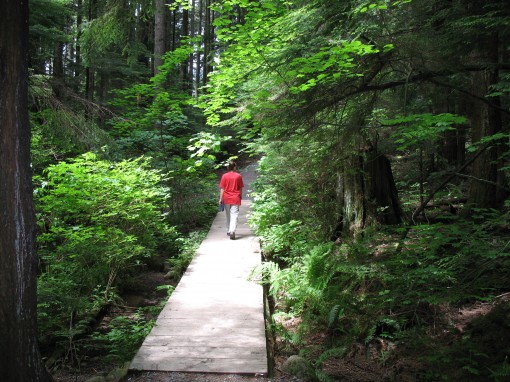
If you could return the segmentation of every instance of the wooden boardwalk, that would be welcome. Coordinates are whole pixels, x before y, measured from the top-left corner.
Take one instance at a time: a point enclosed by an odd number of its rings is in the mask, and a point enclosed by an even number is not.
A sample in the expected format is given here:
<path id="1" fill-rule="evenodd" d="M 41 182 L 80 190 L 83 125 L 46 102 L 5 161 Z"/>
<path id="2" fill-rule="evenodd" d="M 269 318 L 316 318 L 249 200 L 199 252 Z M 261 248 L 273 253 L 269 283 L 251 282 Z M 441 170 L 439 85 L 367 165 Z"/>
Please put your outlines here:
<path id="1" fill-rule="evenodd" d="M 226 234 L 226 225 L 224 213 L 218 213 L 206 238 L 202 243 L 189 267 L 159 316 L 154 327 L 134 358 L 130 366 L 131 370 L 151 370 L 189 372 L 256 374 L 267 375 L 268 368 L 267 363 L 265 328 L 263 313 L 263 291 L 261 286 L 247 280 L 252 269 L 260 263 L 260 245 L 246 223 L 246 216 L 251 203 L 243 200 L 236 236 L 236 240 L 230 240 Z"/>

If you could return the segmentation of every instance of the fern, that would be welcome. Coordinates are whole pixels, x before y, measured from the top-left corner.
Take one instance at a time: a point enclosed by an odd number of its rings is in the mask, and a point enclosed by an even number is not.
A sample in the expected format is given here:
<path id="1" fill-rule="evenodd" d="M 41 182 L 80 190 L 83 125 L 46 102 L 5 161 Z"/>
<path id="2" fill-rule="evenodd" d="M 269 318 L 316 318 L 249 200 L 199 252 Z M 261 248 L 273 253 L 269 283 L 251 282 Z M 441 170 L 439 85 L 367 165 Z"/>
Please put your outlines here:
<path id="1" fill-rule="evenodd" d="M 506 356 L 503 362 L 494 369 L 489 369 L 491 377 L 497 382 L 509 381 L 510 377 L 510 365 L 508 362 L 508 356 Z"/>
<path id="2" fill-rule="evenodd" d="M 330 311 L 328 317 L 328 328 L 331 329 L 335 328 L 335 327 L 338 323 L 339 319 L 344 313 L 344 309 L 339 305 L 335 305 Z"/>

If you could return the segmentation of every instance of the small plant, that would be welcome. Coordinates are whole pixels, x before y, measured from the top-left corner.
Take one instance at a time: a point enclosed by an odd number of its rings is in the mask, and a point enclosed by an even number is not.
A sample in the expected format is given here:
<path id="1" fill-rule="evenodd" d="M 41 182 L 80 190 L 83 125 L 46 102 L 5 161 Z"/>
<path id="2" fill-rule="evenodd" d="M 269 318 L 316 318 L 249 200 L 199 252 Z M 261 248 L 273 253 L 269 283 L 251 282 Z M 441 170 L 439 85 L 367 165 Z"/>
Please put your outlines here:
<path id="1" fill-rule="evenodd" d="M 207 232 L 203 231 L 193 231 L 186 237 L 181 237 L 176 240 L 178 247 L 178 255 L 167 260 L 170 267 L 169 276 L 174 280 L 178 281 L 185 271 L 192 260 L 199 246 L 205 237 Z"/>
<path id="2" fill-rule="evenodd" d="M 108 327 L 105 333 L 96 332 L 92 337 L 108 350 L 108 358 L 112 361 L 120 363 L 126 361 L 131 360 L 145 338 L 148 335 L 154 324 L 154 320 L 146 320 L 139 310 L 131 316 L 118 316 L 114 318 L 108 323 Z"/>
<path id="3" fill-rule="evenodd" d="M 493 368 L 489 368 L 490 374 L 491 372 L 490 377 L 494 379 L 494 381 L 498 382 L 502 382 L 506 381 L 510 379 L 510 365 L 508 361 L 508 356 L 506 356 L 503 362 L 499 365 Z"/>

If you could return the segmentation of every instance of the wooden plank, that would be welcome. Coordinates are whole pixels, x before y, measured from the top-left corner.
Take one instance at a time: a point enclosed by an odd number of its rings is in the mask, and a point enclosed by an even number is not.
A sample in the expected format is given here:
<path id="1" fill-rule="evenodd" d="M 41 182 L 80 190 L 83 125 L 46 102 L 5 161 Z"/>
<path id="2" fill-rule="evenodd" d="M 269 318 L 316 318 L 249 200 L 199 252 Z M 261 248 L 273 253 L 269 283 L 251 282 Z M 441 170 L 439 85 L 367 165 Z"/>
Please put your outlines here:
<path id="1" fill-rule="evenodd" d="M 180 358 L 184 357 L 191 358 L 206 358 L 213 354 L 215 358 L 240 359 L 251 359 L 255 356 L 264 355 L 267 350 L 263 347 L 256 348 L 250 347 L 246 347 L 242 348 L 238 347 L 224 347 L 206 346 L 202 347 L 188 346 L 179 346 L 167 345 L 169 346 L 149 347 L 145 347 L 138 353 L 146 357 L 151 357 L 154 353 L 163 358 Z"/>
<path id="2" fill-rule="evenodd" d="M 253 360 L 249 361 L 242 359 L 224 359 L 206 358 L 185 360 L 173 359 L 167 359 L 154 356 L 150 358 L 142 360 L 134 360 L 131 364 L 131 369 L 136 370 L 153 370 L 164 371 L 187 372 L 216 373 L 258 374 L 263 375 L 267 374 L 267 365 L 265 361 Z"/>
<path id="3" fill-rule="evenodd" d="M 255 327 L 259 326 L 264 328 L 264 323 L 263 319 L 258 317 L 244 316 L 240 314 L 239 315 L 227 318 L 227 319 L 218 315 L 202 316 L 177 317 L 173 316 L 161 316 L 157 318 L 156 326 L 165 326 L 169 325 L 189 328 L 191 330 L 197 327 L 206 328 L 211 327 L 231 329 L 236 328 L 241 330 L 245 327 Z"/>
<path id="4" fill-rule="evenodd" d="M 186 311 L 171 311 L 163 312 L 159 315 L 157 323 L 159 324 L 159 320 L 167 319 L 174 320 L 187 320 L 199 322 L 202 322 L 200 317 L 193 315 Z M 255 322 L 259 322 L 264 326 L 264 319 L 254 318 L 252 314 L 238 311 L 235 314 L 229 315 L 230 319 L 235 319 L 241 321 L 253 321 L 253 325 Z M 215 316 L 217 313 L 211 311 L 199 313 L 210 320 L 221 319 L 221 316 Z M 182 326 L 184 325 L 176 324 Z"/>
<path id="5" fill-rule="evenodd" d="M 152 335 L 146 338 L 140 351 L 145 347 L 156 346 L 168 346 L 183 347 L 194 346 L 199 347 L 210 346 L 211 338 L 210 336 L 196 336 L 192 337 L 175 335 L 168 336 L 158 335 L 160 336 Z M 265 347 L 266 343 L 265 338 L 251 336 L 233 335 L 229 335 L 216 339 L 214 346 L 237 347 Z"/>
<path id="6" fill-rule="evenodd" d="M 190 311 L 196 310 L 199 308 L 214 308 L 228 316 L 228 312 L 225 308 L 229 308 L 233 310 L 238 310 L 254 308 L 260 308 L 264 304 L 261 302 L 253 302 L 254 299 L 258 299 L 262 300 L 262 295 L 258 294 L 246 293 L 245 296 L 233 296 L 227 301 L 215 296 L 205 296 L 198 293 L 185 293 L 177 295 L 169 303 L 180 307 L 189 306 Z"/>
<path id="7" fill-rule="evenodd" d="M 198 311 L 193 311 L 185 308 L 181 306 L 178 308 L 166 309 L 161 312 L 158 318 L 185 319 L 191 317 L 201 317 L 209 319 L 214 319 L 219 318 L 224 319 L 225 316 L 214 307 L 212 307 Z M 262 315 L 260 311 L 260 307 L 256 307 L 246 308 L 243 310 L 237 310 L 233 311 L 228 314 L 229 319 L 250 320 L 249 319 L 259 320 L 263 321 Z"/>
<path id="8" fill-rule="evenodd" d="M 178 335 L 185 330 L 193 330 L 192 335 L 197 336 L 211 336 L 215 337 L 228 334 L 232 332 L 232 328 L 225 328 L 209 326 L 194 326 L 188 329 L 186 326 L 156 326 L 151 330 L 151 335 Z M 265 329 L 258 326 L 253 328 L 244 327 L 241 329 L 246 330 L 250 330 L 251 335 L 260 336 L 265 336 Z"/>

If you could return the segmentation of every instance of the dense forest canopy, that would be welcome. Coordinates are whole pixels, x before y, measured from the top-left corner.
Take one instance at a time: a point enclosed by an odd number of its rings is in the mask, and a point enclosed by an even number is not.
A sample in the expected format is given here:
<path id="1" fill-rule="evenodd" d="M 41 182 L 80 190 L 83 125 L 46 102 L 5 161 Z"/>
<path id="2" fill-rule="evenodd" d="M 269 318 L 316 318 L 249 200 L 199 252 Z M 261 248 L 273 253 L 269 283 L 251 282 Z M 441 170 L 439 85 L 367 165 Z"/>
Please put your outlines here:
<path id="1" fill-rule="evenodd" d="M 80 362 L 80 352 L 88 346 L 90 322 L 121 302 L 124 295 L 136 287 L 135 276 L 142 270 L 169 267 L 176 280 L 189 259 L 199 229 L 206 228 L 215 210 L 216 168 L 230 157 L 259 160 L 259 172 L 251 221 L 262 241 L 265 260 L 261 270 L 276 312 L 272 318 L 274 333 L 285 339 L 281 351 L 302 352 L 314 365 L 314 379 L 335 378 L 335 367 L 351 356 L 357 343 L 367 348 L 379 342 L 374 360 L 393 365 L 405 354 L 415 357 L 414 374 L 418 380 L 502 380 L 510 374 L 508 343 L 482 335 L 481 326 L 492 327 L 502 339 L 510 339 L 508 318 L 509 232 L 510 10 L 507 0 L 258 0 L 30 0 L 28 54 L 31 149 L 37 227 L 39 336 L 43 351 L 53 354 L 46 366 L 53 369 Z M 128 359 L 151 325 L 141 310 L 138 315 L 95 337 L 116 361 Z M 448 313 L 463 305 L 500 302 L 488 318 L 460 331 L 447 319 Z M 326 332 L 327 341 L 306 345 L 313 330 Z M 284 326 L 288 317 L 299 317 L 302 323 L 296 332 Z"/>

